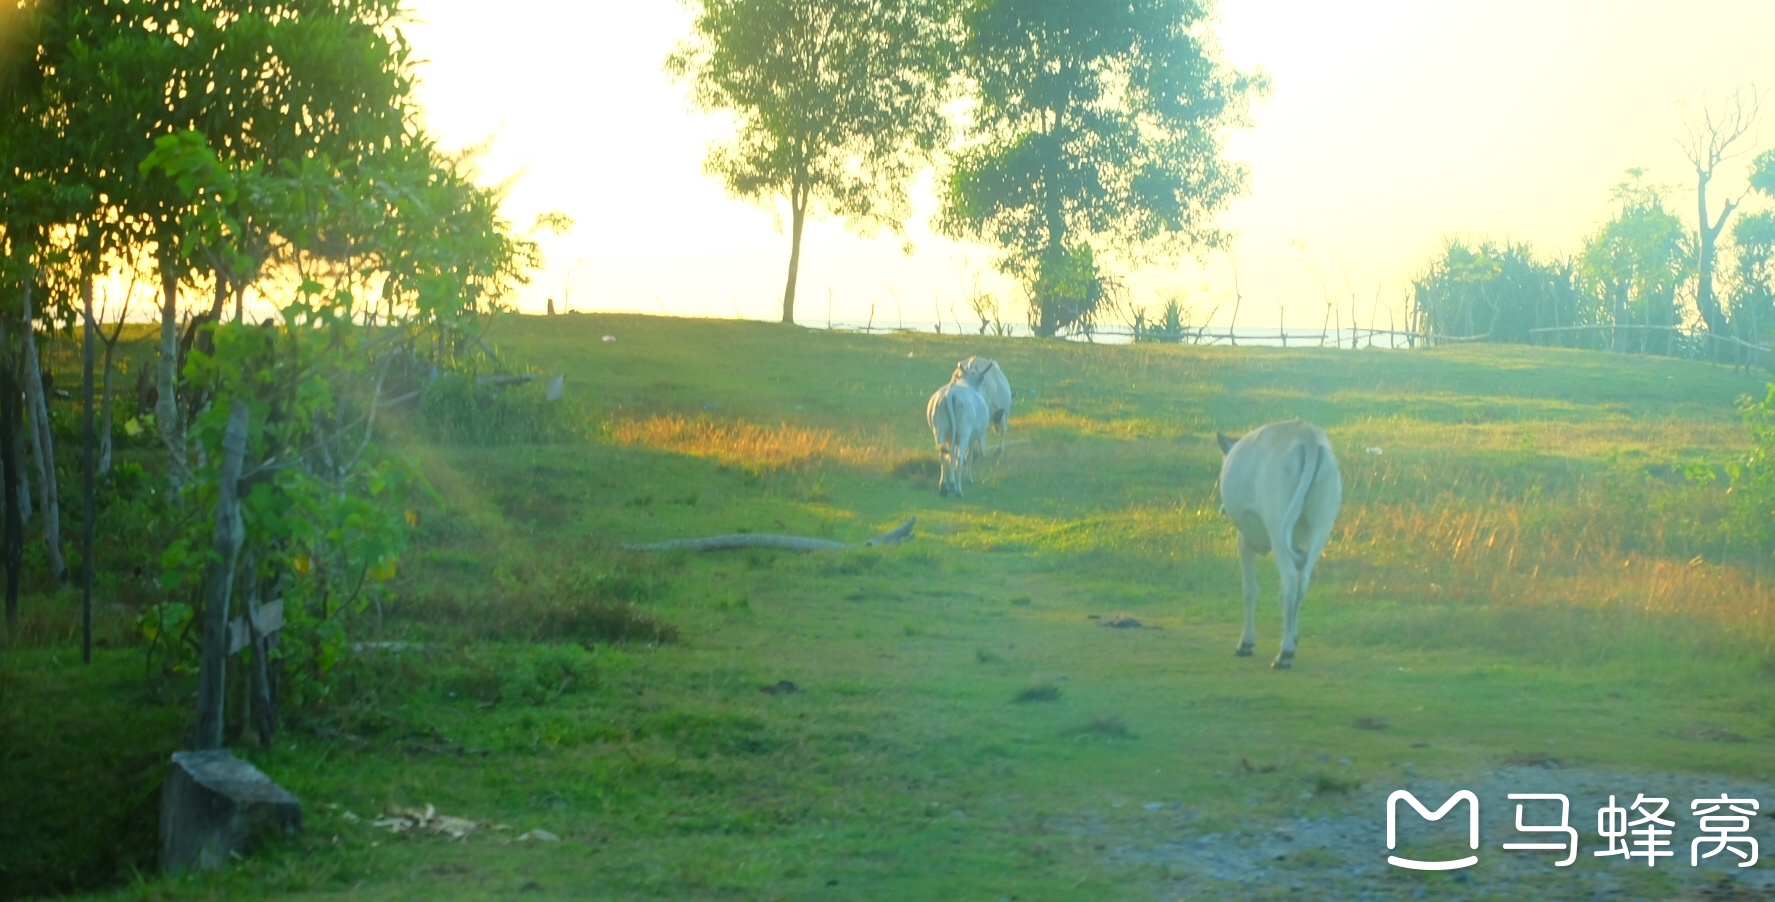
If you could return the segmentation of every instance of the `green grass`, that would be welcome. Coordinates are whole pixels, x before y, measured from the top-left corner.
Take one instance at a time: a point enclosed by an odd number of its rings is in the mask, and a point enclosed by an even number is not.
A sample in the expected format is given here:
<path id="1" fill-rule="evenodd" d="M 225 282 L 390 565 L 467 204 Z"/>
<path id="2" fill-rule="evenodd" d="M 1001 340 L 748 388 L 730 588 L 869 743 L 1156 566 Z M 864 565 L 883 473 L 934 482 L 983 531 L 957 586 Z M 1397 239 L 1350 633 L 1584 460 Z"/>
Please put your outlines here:
<path id="1" fill-rule="evenodd" d="M 1678 361 L 1493 346 L 1405 352 L 1122 346 L 920 335 L 869 337 L 729 322 L 574 314 L 503 321 L 497 343 L 566 380 L 573 414 L 594 421 L 585 442 L 486 448 L 407 445 L 443 499 L 427 511 L 380 629 L 364 622 L 360 638 L 417 644 L 355 655 L 337 673 L 327 708 L 296 723 L 271 750 L 243 752 L 305 800 L 309 829 L 225 873 L 172 881 L 148 878 L 116 893 L 132 899 L 356 893 L 378 898 L 703 898 L 1138 898 L 1233 891 L 1111 856 L 1149 833 L 1147 802 L 1175 803 L 1190 832 L 1343 812 L 1410 762 L 1418 773 L 1454 780 L 1551 747 L 1563 762 L 1608 769 L 1765 778 L 1775 729 L 1775 636 L 1764 560 L 1726 529 L 1724 488 L 1689 485 L 1684 467 L 1743 454 L 1733 399 L 1759 385 L 1740 374 Z M 28 817 L 0 825 L 0 865 L 49 889 L 99 886 L 151 868 L 156 763 L 180 743 L 191 678 L 147 673 L 117 614 L 93 669 L 81 668 L 52 609 L 46 626 L 0 655 L 0 793 Z M 1234 658 L 1241 616 L 1232 528 L 1216 511 L 1214 435 L 1298 415 L 1327 426 L 1344 467 L 1346 506 L 1304 609 L 1295 671 L 1265 667 L 1279 634 L 1273 567 L 1260 569 L 1259 658 Z M 962 356 L 996 356 L 1019 390 L 1006 460 L 983 464 L 964 501 L 939 497 L 923 404 Z M 862 539 L 918 515 L 915 543 L 818 555 L 625 553 L 615 544 L 747 531 Z M 510 828 L 458 842 L 388 835 L 365 824 L 390 805 L 424 806 Z M 1120 612 L 1150 628 L 1108 630 L 1089 617 Z M 503 841 L 534 827 L 560 835 L 559 845 Z M 75 807 L 73 798 L 104 798 L 104 813 Z"/>

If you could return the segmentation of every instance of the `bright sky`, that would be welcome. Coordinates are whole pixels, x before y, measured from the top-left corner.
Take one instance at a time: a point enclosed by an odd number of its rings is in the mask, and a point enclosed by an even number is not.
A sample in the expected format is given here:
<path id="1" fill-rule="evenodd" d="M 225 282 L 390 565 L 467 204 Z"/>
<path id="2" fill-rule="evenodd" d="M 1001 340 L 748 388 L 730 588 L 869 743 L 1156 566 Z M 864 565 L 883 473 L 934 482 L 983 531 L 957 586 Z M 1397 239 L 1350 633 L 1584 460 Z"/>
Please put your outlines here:
<path id="1" fill-rule="evenodd" d="M 1228 154 L 1251 166 L 1251 191 L 1232 205 L 1221 222 L 1233 230 L 1244 301 L 1238 325 L 1318 325 L 1327 294 L 1358 297 L 1362 323 L 1402 311 L 1409 282 L 1449 236 L 1525 240 L 1543 252 L 1570 252 L 1609 216 L 1609 190 L 1634 165 L 1675 188 L 1674 207 L 1693 217 L 1693 176 L 1676 143 L 1685 115 L 1743 85 L 1775 90 L 1775 2 L 1760 0 L 1499 0 L 1482 4 L 1385 0 L 1221 0 L 1218 34 L 1232 64 L 1268 73 L 1273 92 L 1255 108 L 1255 127 L 1228 135 Z M 449 146 L 494 142 L 484 165 L 489 180 L 517 176 L 506 210 L 522 226 L 546 209 L 564 211 L 578 223 L 570 234 L 543 240 L 550 265 L 516 301 L 521 310 L 541 311 L 549 297 L 573 309 L 777 319 L 790 245 L 774 213 L 732 198 L 701 169 L 707 144 L 727 130 L 722 119 L 692 112 L 685 88 L 664 76 L 661 62 L 688 30 L 691 14 L 678 2 L 582 3 L 565 0 L 411 0 L 426 117 Z M 1021 321 L 1024 303 L 1015 287 L 992 274 L 992 250 L 935 237 L 924 225 L 933 207 L 927 183 L 907 232 L 914 254 L 895 236 L 859 239 L 836 221 L 809 222 L 805 237 L 796 319 L 810 325 L 835 320 L 892 322 L 971 321 L 962 294 L 976 276 L 1006 299 L 1006 319 Z M 1157 307 L 1164 292 L 1178 291 L 1224 326 L 1231 311 L 1230 265 L 1218 257 L 1144 270 L 1133 278 L 1137 302 Z M 1710 190 L 1710 203 L 1742 192 L 1749 154 L 1727 165 Z M 1757 149 L 1775 146 L 1775 98 L 1768 96 Z"/>

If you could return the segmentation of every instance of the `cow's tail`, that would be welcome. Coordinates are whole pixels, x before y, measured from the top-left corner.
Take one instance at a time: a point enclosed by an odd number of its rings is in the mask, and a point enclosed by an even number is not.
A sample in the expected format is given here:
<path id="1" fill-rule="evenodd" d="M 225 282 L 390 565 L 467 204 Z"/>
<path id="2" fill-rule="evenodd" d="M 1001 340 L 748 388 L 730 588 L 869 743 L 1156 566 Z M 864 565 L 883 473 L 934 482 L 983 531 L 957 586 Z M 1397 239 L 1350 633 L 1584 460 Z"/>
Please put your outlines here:
<path id="1" fill-rule="evenodd" d="M 1316 479 L 1320 466 L 1323 449 L 1316 440 L 1309 440 L 1303 447 L 1303 456 L 1300 481 L 1286 511 L 1282 524 L 1282 532 L 1280 545 L 1284 546 L 1297 568 L 1305 565 L 1304 554 L 1295 550 L 1293 543 L 1295 530 L 1303 514 L 1307 497 Z"/>

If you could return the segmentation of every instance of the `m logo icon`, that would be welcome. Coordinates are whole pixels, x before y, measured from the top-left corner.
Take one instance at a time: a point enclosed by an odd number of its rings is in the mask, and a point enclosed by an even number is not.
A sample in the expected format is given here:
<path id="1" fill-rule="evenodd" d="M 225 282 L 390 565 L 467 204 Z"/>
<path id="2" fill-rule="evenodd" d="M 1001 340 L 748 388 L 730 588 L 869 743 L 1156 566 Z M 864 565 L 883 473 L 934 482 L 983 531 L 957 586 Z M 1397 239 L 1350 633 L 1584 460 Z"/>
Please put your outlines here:
<path id="1" fill-rule="evenodd" d="M 1399 790 L 1393 792 L 1387 799 L 1387 847 L 1390 851 L 1396 848 L 1396 818 L 1399 800 L 1404 799 L 1423 818 L 1430 821 L 1438 821 L 1460 802 L 1465 801 L 1469 804 L 1470 846 L 1475 851 L 1479 848 L 1479 823 L 1478 802 L 1474 793 L 1468 790 L 1462 790 L 1455 793 L 1440 807 L 1433 811 L 1429 810 L 1408 791 Z M 1471 866 L 1477 863 L 1478 858 L 1475 854 L 1456 860 L 1427 862 L 1390 855 L 1387 860 L 1391 865 L 1407 869 L 1436 871 L 1457 869 Z"/>

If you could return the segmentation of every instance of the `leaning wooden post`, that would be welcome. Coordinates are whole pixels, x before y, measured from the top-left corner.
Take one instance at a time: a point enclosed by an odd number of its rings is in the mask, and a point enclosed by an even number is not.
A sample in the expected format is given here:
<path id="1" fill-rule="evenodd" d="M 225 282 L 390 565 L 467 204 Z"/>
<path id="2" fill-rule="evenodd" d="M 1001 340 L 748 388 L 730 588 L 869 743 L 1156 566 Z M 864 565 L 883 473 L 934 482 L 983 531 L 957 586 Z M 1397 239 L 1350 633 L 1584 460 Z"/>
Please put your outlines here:
<path id="1" fill-rule="evenodd" d="M 231 402 L 228 424 L 222 442 L 216 522 L 212 547 L 213 557 L 205 589 L 202 658 L 200 669 L 196 746 L 200 751 L 222 747 L 225 675 L 225 662 L 229 644 L 228 621 L 228 602 L 236 561 L 243 539 L 237 491 L 247 439 L 249 408 L 243 400 L 236 399 Z"/>

